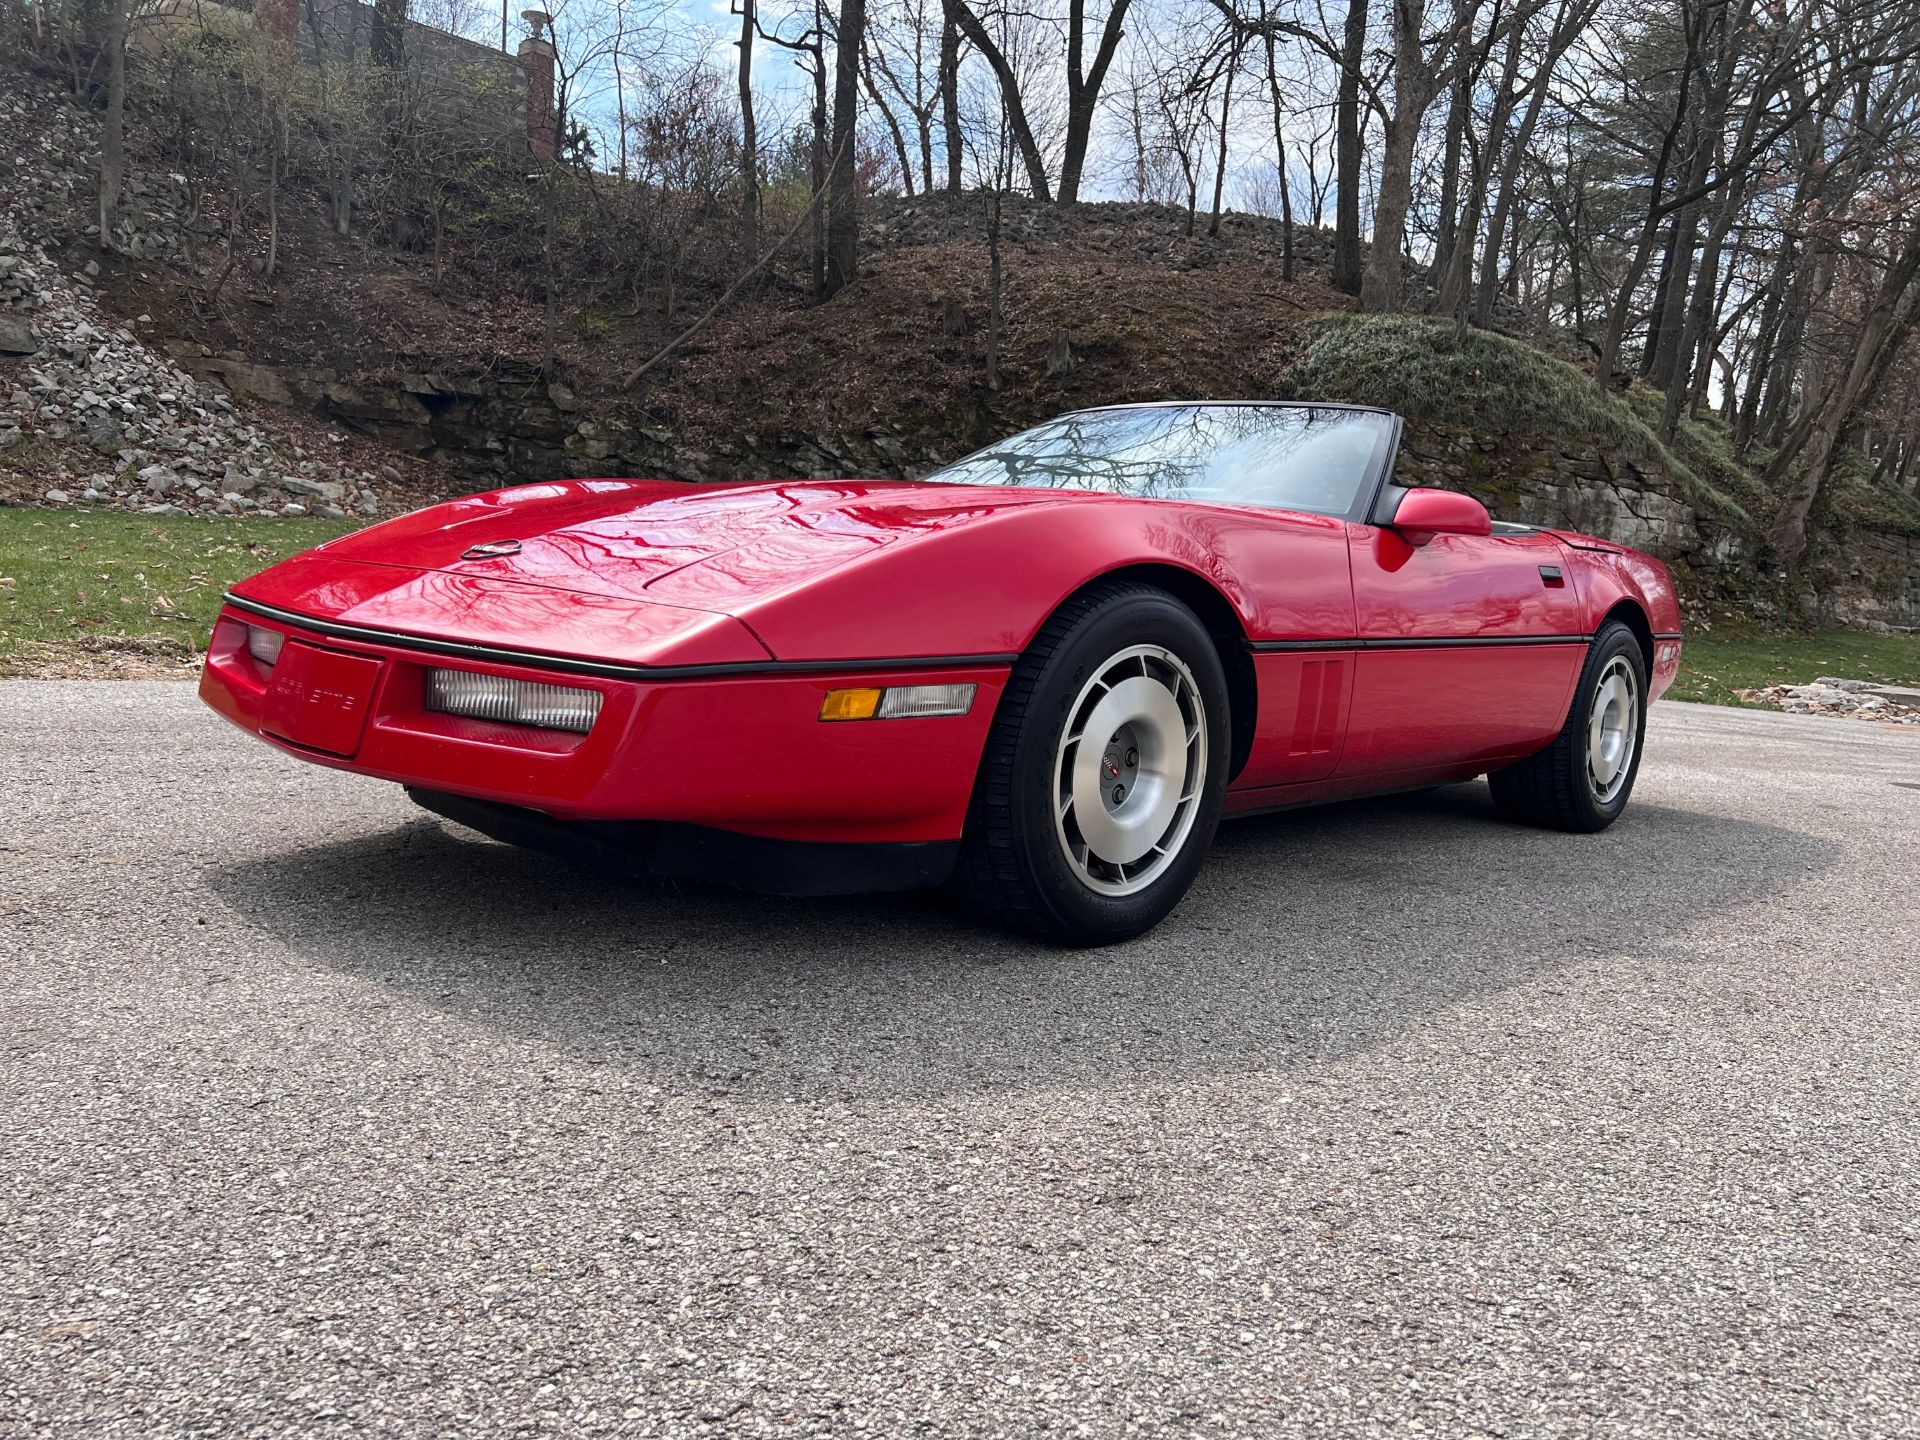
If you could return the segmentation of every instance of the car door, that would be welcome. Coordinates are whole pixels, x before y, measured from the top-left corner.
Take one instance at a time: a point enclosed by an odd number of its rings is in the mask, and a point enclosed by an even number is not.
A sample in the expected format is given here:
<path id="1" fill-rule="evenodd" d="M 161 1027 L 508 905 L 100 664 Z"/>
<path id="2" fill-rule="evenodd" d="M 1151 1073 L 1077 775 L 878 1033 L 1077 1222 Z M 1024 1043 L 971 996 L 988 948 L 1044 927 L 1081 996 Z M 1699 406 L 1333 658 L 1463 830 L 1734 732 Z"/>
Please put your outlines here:
<path id="1" fill-rule="evenodd" d="M 1358 641 L 1346 741 L 1338 774 L 1387 776 L 1503 761 L 1538 750 L 1558 732 L 1587 649 L 1585 614 L 1568 559 L 1555 537 L 1522 527 L 1500 526 L 1490 535 L 1407 536 L 1385 524 L 1352 523 L 1347 527 Z"/>
<path id="2" fill-rule="evenodd" d="M 1233 572 L 1244 579 L 1253 616 L 1249 651 L 1257 697 L 1250 751 L 1235 781 L 1236 790 L 1260 789 L 1324 779 L 1334 771 L 1345 735 L 1354 669 L 1354 616 L 1344 519 L 1291 513 L 1245 514 L 1227 534 Z"/>

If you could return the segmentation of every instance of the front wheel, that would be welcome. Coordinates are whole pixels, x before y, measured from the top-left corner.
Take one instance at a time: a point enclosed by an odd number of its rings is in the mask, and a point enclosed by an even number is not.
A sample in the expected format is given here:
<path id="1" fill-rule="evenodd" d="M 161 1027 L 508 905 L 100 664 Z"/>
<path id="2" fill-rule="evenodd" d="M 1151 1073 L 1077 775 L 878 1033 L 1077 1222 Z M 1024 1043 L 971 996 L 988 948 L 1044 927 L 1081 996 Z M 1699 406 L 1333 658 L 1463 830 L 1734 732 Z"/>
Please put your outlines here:
<path id="1" fill-rule="evenodd" d="M 1608 828 L 1626 807 L 1639 768 L 1646 720 L 1647 667 L 1639 641 L 1627 625 L 1610 620 L 1594 639 L 1561 734 L 1546 749 L 1488 777 L 1496 808 L 1507 819 L 1569 831 L 1591 833 Z"/>
<path id="2" fill-rule="evenodd" d="M 1208 850 L 1219 819 L 1229 754 L 1229 712 L 1224 672 L 1213 640 L 1194 614 L 1172 596 L 1146 585 L 1115 583 L 1094 588 L 1061 607 L 1015 666 L 987 743 L 963 842 L 961 881 L 975 908 L 995 922 L 1061 943 L 1087 945 L 1116 942 L 1140 934 L 1163 918 L 1188 890 Z"/>

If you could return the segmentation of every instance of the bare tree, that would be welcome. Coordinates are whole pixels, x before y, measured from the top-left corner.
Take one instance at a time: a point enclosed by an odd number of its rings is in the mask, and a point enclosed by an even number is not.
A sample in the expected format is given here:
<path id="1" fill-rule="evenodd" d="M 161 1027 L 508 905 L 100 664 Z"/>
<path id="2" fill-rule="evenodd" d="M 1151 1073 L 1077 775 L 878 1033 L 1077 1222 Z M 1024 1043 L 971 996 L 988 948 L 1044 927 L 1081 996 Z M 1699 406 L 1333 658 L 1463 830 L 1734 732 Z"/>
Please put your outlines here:
<path id="1" fill-rule="evenodd" d="M 756 40 L 758 7 L 757 0 L 736 0 L 736 10 L 741 19 L 738 46 L 737 84 L 742 127 L 741 190 L 741 215 L 740 226 L 742 254 L 749 257 L 758 255 L 760 214 L 759 150 L 752 82 L 753 48 Z"/>
<path id="2" fill-rule="evenodd" d="M 1338 289 L 1357 294 L 1362 284 L 1360 250 L 1361 150 L 1361 93 L 1368 24 L 1368 0 L 1348 0 L 1339 59 L 1339 85 L 1335 113 L 1336 139 L 1336 211 L 1332 282 Z"/>
<path id="3" fill-rule="evenodd" d="M 1360 288 L 1361 306 L 1368 310 L 1391 310 L 1399 308 L 1403 276 L 1402 247 L 1408 210 L 1412 200 L 1412 176 L 1416 145 L 1427 111 L 1447 81 L 1479 0 L 1453 0 L 1453 17 L 1437 38 L 1427 36 L 1425 0 L 1393 0 L 1394 102 L 1386 128 L 1369 253 Z"/>
<path id="4" fill-rule="evenodd" d="M 126 54 L 129 35 L 131 0 L 107 0 L 103 7 L 104 22 L 102 40 L 108 63 L 107 97 L 103 124 L 98 190 L 98 242 L 102 249 L 111 249 L 125 173 Z"/>
<path id="5" fill-rule="evenodd" d="M 1782 501 L 1773 537 L 1776 550 L 1790 567 L 1806 555 L 1808 519 L 1833 469 L 1835 457 L 1864 403 L 1873 397 L 1920 318 L 1920 229 L 1910 216 L 1904 243 L 1887 265 L 1864 314 L 1852 360 L 1818 393 L 1813 395 L 1766 470 L 1765 483 L 1781 492 Z"/>
<path id="6" fill-rule="evenodd" d="M 858 121 L 860 81 L 860 57 L 866 19 L 865 0 L 841 0 L 836 35 L 836 73 L 833 119 L 834 162 L 830 187 L 825 294 L 831 296 L 853 282 L 857 272 L 858 230 L 858 191 L 853 137 Z"/>

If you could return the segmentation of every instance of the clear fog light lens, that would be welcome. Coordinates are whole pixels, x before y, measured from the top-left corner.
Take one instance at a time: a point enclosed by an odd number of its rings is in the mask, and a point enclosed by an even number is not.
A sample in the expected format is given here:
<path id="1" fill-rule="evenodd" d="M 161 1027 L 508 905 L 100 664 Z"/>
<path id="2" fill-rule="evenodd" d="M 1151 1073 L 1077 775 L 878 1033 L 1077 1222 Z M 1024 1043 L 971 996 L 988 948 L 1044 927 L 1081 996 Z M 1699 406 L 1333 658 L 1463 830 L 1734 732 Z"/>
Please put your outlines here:
<path id="1" fill-rule="evenodd" d="M 247 625 L 247 650 L 255 661 L 265 668 L 272 668 L 276 663 L 286 638 L 283 633 L 263 627 Z"/>
<path id="2" fill-rule="evenodd" d="M 917 718 L 964 715 L 969 711 L 977 689 L 976 683 L 890 687 L 884 691 L 876 718 Z"/>
<path id="3" fill-rule="evenodd" d="M 602 692 L 448 669 L 428 670 L 427 703 L 428 709 L 471 718 L 587 733 L 597 717 L 603 700 Z"/>

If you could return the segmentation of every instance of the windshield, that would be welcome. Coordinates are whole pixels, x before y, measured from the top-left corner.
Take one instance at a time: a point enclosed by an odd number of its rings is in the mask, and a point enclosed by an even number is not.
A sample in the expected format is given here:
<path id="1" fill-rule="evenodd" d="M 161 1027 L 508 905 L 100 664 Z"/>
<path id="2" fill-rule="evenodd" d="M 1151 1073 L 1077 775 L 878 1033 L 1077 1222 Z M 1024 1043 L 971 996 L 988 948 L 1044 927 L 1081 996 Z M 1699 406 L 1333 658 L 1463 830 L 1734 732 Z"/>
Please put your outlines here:
<path id="1" fill-rule="evenodd" d="M 1008 438 L 927 477 L 938 482 L 1042 488 L 1086 488 L 1134 498 L 1177 499 L 1300 510 L 1332 515 L 1351 514 L 1372 468 L 1374 456 L 1390 431 L 1391 417 L 1378 412 L 1314 406 L 1222 404 L 1157 406 L 1096 410 L 1064 416 Z"/>

